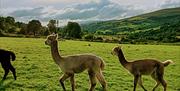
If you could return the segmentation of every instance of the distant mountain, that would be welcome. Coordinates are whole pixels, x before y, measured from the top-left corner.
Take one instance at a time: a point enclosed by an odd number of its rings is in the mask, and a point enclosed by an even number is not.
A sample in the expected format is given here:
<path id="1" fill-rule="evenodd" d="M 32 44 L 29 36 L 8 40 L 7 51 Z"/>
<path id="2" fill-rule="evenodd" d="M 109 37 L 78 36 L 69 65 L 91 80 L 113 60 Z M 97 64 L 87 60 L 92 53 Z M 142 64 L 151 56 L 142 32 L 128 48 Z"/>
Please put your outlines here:
<path id="1" fill-rule="evenodd" d="M 174 8 L 164 9 L 156 11 L 153 12 L 140 15 L 128 18 L 119 20 L 114 20 L 108 21 L 96 22 L 88 24 L 81 25 L 84 31 L 93 32 L 93 33 L 99 31 L 108 31 L 106 30 L 113 32 L 113 34 L 117 34 L 128 33 L 139 31 L 145 31 L 151 29 L 157 28 L 161 25 L 167 23 L 171 23 L 180 21 L 180 7 L 176 8 Z"/>

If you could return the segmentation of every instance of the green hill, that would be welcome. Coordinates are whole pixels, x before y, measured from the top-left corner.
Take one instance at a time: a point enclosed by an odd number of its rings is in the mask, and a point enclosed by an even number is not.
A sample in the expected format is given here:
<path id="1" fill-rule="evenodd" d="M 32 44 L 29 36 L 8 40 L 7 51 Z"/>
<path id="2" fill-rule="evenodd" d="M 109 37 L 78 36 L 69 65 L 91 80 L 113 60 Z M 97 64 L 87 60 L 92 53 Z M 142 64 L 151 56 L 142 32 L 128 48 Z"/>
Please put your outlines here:
<path id="1" fill-rule="evenodd" d="M 159 35 L 162 35 L 161 38 L 163 35 L 165 31 L 168 36 L 169 36 L 173 35 L 175 40 L 165 41 L 168 42 L 174 42 L 180 40 L 178 39 L 177 39 L 180 33 L 180 27 L 178 26 L 180 22 L 180 7 L 176 8 L 172 8 L 160 10 L 144 14 L 132 17 L 119 20 L 114 20 L 108 21 L 98 22 L 82 25 L 83 30 L 86 31 L 97 34 L 102 35 L 126 35 L 125 39 L 126 38 L 128 38 L 130 41 L 132 37 L 133 39 L 142 38 L 144 39 L 139 39 L 145 41 L 151 39 L 155 39 L 153 38 L 146 39 L 145 37 L 150 36 L 152 36 L 156 38 L 156 40 L 163 41 L 161 40 L 166 40 L 169 38 L 163 39 L 159 39 Z M 167 27 L 164 26 L 168 25 L 167 26 Z M 141 37 L 138 36 L 141 35 Z M 167 29 L 164 29 L 165 28 Z M 106 32 L 107 31 L 109 32 Z M 172 32 L 173 31 L 175 32 Z M 174 34 L 171 34 L 172 33 Z"/>
<path id="2" fill-rule="evenodd" d="M 145 30 L 151 28 L 155 28 L 162 24 L 167 23 L 176 22 L 180 20 L 180 6 L 179 8 L 175 8 L 165 9 L 149 13 L 136 16 L 120 20 L 114 20 L 108 21 L 98 22 L 82 25 L 83 29 L 90 32 L 94 32 L 98 30 L 110 30 L 116 33 L 120 32 L 138 30 Z"/>

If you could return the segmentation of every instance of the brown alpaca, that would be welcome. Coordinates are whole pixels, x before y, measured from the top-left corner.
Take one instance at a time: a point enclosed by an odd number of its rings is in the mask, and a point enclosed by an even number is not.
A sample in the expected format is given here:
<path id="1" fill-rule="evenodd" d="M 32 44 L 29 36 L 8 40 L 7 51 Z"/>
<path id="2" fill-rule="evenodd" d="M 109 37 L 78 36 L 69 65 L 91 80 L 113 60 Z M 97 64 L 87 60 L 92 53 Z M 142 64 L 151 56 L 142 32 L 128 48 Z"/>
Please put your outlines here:
<path id="1" fill-rule="evenodd" d="M 46 42 L 45 40 L 45 44 L 50 46 L 51 48 L 51 53 L 54 60 L 56 64 L 60 67 L 64 74 L 63 75 L 59 80 L 62 87 L 64 91 L 66 91 L 66 89 L 64 85 L 64 81 L 68 78 L 70 78 L 71 85 L 72 89 L 72 91 L 75 91 L 75 85 L 74 74 L 76 73 L 80 73 L 87 69 L 90 78 L 91 86 L 89 90 L 90 91 L 94 91 L 96 84 L 96 78 L 98 79 L 102 86 L 104 91 L 106 91 L 106 82 L 103 75 L 102 70 L 103 70 L 105 65 L 102 59 L 94 55 L 85 54 L 81 55 L 79 55 L 63 56 L 63 57 L 59 54 L 58 49 L 58 42 L 57 40 L 58 36 L 57 34 L 53 34 L 48 36 Z"/>
<path id="2" fill-rule="evenodd" d="M 118 56 L 119 60 L 123 67 L 129 71 L 134 77 L 134 89 L 133 91 L 137 90 L 136 89 L 137 82 L 144 90 L 145 91 L 147 91 L 144 87 L 142 83 L 142 81 L 141 76 L 144 75 L 151 75 L 152 78 L 157 82 L 154 88 L 153 87 L 153 91 L 157 88 L 160 83 L 163 85 L 164 89 L 164 91 L 166 91 L 167 84 L 163 77 L 164 71 L 164 67 L 168 66 L 168 65 L 173 62 L 170 60 L 164 61 L 166 62 L 161 62 L 157 60 L 152 59 L 148 59 L 136 60 L 132 62 L 128 62 L 125 58 L 123 53 L 121 49 L 121 47 L 115 47 L 114 49 L 113 47 L 112 53 Z"/>

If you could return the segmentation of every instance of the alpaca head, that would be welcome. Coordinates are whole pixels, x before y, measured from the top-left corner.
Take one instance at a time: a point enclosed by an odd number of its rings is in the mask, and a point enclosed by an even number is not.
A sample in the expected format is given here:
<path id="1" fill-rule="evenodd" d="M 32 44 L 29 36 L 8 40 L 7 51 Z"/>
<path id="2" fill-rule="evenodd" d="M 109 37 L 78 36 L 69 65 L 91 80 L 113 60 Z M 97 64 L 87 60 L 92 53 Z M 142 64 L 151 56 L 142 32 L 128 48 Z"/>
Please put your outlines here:
<path id="1" fill-rule="evenodd" d="M 121 46 L 117 46 L 113 48 L 111 54 L 114 55 L 118 55 L 119 50 L 121 50 Z"/>
<path id="2" fill-rule="evenodd" d="M 47 38 L 45 42 L 45 44 L 51 46 L 54 41 L 57 41 L 58 37 L 58 34 L 52 34 L 48 36 L 47 37 Z"/>

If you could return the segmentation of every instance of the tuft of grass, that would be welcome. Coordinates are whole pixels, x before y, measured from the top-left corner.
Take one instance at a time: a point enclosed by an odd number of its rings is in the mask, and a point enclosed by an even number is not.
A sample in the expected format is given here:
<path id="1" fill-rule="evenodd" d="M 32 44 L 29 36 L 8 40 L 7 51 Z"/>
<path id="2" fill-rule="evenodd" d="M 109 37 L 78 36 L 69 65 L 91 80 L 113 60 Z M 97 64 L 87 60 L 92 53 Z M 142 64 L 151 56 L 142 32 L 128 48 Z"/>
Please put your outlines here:
<path id="1" fill-rule="evenodd" d="M 7 80 L 0 82 L 0 91 L 63 91 L 59 84 L 59 77 L 63 74 L 61 71 L 52 59 L 50 52 L 50 48 L 43 43 L 45 39 L 27 38 L 12 38 L 0 37 L 0 48 L 10 50 L 15 52 L 17 59 L 11 64 L 16 68 L 17 74 L 17 79 L 15 82 L 13 79 L 12 73 L 9 73 Z M 69 55 L 87 53 L 92 53 L 99 56 L 103 58 L 106 63 L 105 69 L 103 72 L 106 79 L 108 83 L 108 91 L 132 91 L 133 87 L 133 77 L 120 65 L 118 60 L 116 56 L 111 55 L 110 53 L 113 47 L 119 44 L 105 43 L 90 42 L 78 41 L 67 40 L 65 41 L 59 41 L 59 50 L 61 55 Z M 160 61 L 164 61 L 169 59 L 173 60 L 175 64 L 172 64 L 165 68 L 165 73 L 164 77 L 168 84 L 167 91 L 176 91 L 180 90 L 180 82 L 179 84 L 180 76 L 180 46 L 158 45 L 141 45 L 121 44 L 122 48 L 124 52 L 126 58 L 131 61 L 137 59 L 150 58 L 159 59 Z M 76 85 L 76 91 L 87 91 L 89 87 L 89 79 L 86 71 L 75 75 Z M 143 84 L 148 90 L 152 90 L 155 83 L 149 76 L 143 76 Z M 71 91 L 70 81 L 65 81 L 65 85 L 68 91 Z M 96 87 L 96 91 L 101 91 L 102 89 L 101 85 L 98 83 Z M 3 68 L 0 68 L 0 80 L 4 74 Z M 157 91 L 162 91 L 162 86 L 160 85 L 157 89 Z M 137 91 L 141 91 L 143 89 L 139 86 L 137 86 Z M 91 47 L 86 45 L 91 44 Z"/>

